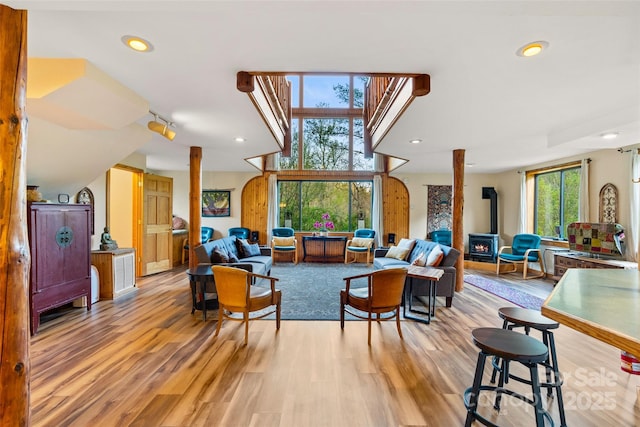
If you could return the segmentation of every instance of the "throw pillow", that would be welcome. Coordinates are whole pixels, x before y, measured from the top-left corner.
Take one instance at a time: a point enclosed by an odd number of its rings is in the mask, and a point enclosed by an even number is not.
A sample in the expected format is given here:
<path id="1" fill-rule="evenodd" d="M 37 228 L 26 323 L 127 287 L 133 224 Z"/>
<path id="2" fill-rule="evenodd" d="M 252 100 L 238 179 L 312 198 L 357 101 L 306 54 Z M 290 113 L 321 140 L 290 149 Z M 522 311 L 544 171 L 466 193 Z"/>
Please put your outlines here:
<path id="1" fill-rule="evenodd" d="M 223 263 L 227 263 L 229 262 L 229 258 L 226 252 L 220 248 L 216 247 L 213 251 L 211 255 L 211 262 L 215 264 Z"/>
<path id="2" fill-rule="evenodd" d="M 231 253 L 229 255 L 229 262 L 232 263 L 238 263 L 239 261 L 238 257 L 235 254 Z"/>
<path id="3" fill-rule="evenodd" d="M 241 258 L 245 258 L 249 256 L 245 252 L 244 245 L 249 243 L 244 239 L 235 238 L 235 245 L 238 253 L 238 257 Z"/>
<path id="4" fill-rule="evenodd" d="M 261 253 L 260 248 L 258 244 L 250 244 L 246 239 L 242 239 L 241 242 L 243 256 L 241 257 L 245 258 L 253 256 L 257 256 L 261 255 Z"/>
<path id="5" fill-rule="evenodd" d="M 401 248 L 397 246 L 391 246 L 385 256 L 385 257 L 398 259 L 399 260 L 405 260 L 406 257 L 409 252 L 409 250 L 405 248 Z"/>
<path id="6" fill-rule="evenodd" d="M 415 239 L 410 239 L 404 238 L 402 239 L 401 239 L 397 246 L 401 248 L 405 248 L 408 249 L 407 254 L 408 257 L 415 245 L 416 241 Z"/>
<path id="7" fill-rule="evenodd" d="M 295 238 L 296 237 L 273 237 L 273 242 L 275 246 L 294 246 Z"/>
<path id="8" fill-rule="evenodd" d="M 176 230 L 181 229 L 186 229 L 186 225 L 187 225 L 185 220 L 179 217 L 175 216 L 173 216 L 172 221 L 172 228 Z"/>
<path id="9" fill-rule="evenodd" d="M 423 251 L 418 256 L 412 263 L 412 265 L 419 266 L 425 266 L 426 264 L 427 258 Z"/>
<path id="10" fill-rule="evenodd" d="M 426 264 L 428 266 L 438 266 L 444 257 L 444 254 L 442 250 L 438 244 L 436 247 L 434 247 L 427 257 Z"/>
<path id="11" fill-rule="evenodd" d="M 367 247 L 373 242 L 373 238 L 362 238 L 354 237 L 351 241 L 351 242 L 350 246 L 357 247 Z"/>

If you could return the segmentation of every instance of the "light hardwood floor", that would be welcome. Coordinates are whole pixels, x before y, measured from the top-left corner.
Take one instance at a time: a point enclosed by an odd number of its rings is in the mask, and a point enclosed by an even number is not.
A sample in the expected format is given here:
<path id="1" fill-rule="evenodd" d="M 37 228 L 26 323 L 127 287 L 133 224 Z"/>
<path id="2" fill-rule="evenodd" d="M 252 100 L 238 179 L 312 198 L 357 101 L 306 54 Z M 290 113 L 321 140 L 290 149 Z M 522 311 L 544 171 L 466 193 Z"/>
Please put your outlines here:
<path id="1" fill-rule="evenodd" d="M 31 405 L 33 426 L 196 426 L 207 425 L 246 426 L 445 426 L 462 425 L 466 414 L 461 393 L 471 384 L 478 351 L 470 340 L 470 330 L 483 326 L 502 326 L 496 310 L 510 303 L 468 285 L 455 296 L 452 309 L 439 306 L 436 319 L 429 325 L 403 320 L 404 341 L 400 339 L 392 321 L 373 326 L 371 347 L 367 346 L 366 321 L 348 321 L 342 333 L 338 321 L 283 321 L 280 332 L 275 332 L 275 321 L 252 321 L 248 346 L 242 346 L 243 332 L 239 323 L 225 323 L 218 338 L 213 338 L 216 322 L 213 312 L 204 322 L 200 312 L 190 315 L 190 292 L 183 268 L 138 280 L 139 291 L 115 301 L 99 301 L 90 312 L 77 308 L 42 324 L 31 345 Z M 620 370 L 620 352 L 616 349 L 562 326 L 556 333 L 560 367 L 565 375 L 564 398 L 569 426 L 640 426 L 638 395 L 639 379 Z M 519 402 L 504 398 L 501 414 L 495 415 L 489 402 L 483 401 L 482 412 L 504 426 L 534 425 L 533 414 Z M 519 281 L 514 274 L 513 282 L 545 295 L 553 287 L 549 281 Z M 556 402 L 546 402 L 558 426 Z M 512 382 L 511 387 L 527 392 L 526 386 Z"/>

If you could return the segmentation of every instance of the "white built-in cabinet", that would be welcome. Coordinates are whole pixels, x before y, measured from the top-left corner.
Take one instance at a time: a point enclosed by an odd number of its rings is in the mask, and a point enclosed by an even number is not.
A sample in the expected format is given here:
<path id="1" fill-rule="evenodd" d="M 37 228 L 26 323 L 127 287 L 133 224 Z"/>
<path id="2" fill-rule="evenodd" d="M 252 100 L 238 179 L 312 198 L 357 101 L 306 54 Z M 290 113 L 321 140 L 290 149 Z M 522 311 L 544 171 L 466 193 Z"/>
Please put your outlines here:
<path id="1" fill-rule="evenodd" d="M 135 249 L 131 248 L 124 248 L 106 251 L 92 251 L 91 256 L 91 262 L 97 269 L 99 274 L 100 288 L 100 299 L 113 299 L 130 292 L 136 290 L 135 271 Z"/>

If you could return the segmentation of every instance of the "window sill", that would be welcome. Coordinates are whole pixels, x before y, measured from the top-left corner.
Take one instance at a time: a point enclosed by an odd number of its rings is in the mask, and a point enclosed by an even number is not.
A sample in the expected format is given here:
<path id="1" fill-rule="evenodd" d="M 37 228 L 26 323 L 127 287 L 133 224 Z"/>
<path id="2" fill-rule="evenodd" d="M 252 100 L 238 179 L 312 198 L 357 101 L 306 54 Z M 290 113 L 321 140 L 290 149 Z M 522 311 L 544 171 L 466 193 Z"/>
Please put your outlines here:
<path id="1" fill-rule="evenodd" d="M 542 238 L 541 240 L 541 244 L 545 246 L 559 247 L 562 248 L 569 248 L 569 244 L 567 240 L 560 240 L 548 238 Z"/>

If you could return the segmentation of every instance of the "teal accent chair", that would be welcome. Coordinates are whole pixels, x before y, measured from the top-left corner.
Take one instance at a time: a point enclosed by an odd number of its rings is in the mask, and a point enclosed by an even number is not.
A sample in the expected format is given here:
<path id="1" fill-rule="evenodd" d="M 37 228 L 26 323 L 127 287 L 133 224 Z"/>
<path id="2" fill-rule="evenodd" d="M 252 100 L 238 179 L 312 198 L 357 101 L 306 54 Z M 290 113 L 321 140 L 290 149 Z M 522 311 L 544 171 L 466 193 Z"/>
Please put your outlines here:
<path id="1" fill-rule="evenodd" d="M 371 252 L 373 247 L 375 235 L 375 230 L 369 229 L 356 229 L 353 238 L 347 241 L 345 251 L 345 264 L 351 262 L 356 262 L 357 260 L 358 254 L 365 253 L 367 254 L 366 262 L 368 266 L 371 256 Z M 353 254 L 353 259 L 349 262 L 349 254 Z"/>
<path id="2" fill-rule="evenodd" d="M 245 227 L 233 227 L 228 229 L 228 235 L 231 236 L 235 236 L 239 239 L 249 239 L 250 235 L 250 229 L 249 229 Z"/>
<path id="3" fill-rule="evenodd" d="M 298 263 L 297 245 L 294 229 L 289 227 L 277 227 L 272 229 L 272 236 L 271 247 L 274 254 L 273 259 L 273 263 L 275 266 L 276 260 L 275 253 L 283 253 L 292 254 L 294 264 Z"/>
<path id="4" fill-rule="evenodd" d="M 452 234 L 451 230 L 443 229 L 439 229 L 431 232 L 431 240 L 434 242 L 439 243 L 443 245 L 451 247 L 452 241 Z"/>
<path id="5" fill-rule="evenodd" d="M 210 241 L 213 237 L 214 229 L 210 227 L 201 227 L 201 244 Z M 183 245 L 182 260 L 182 264 L 184 264 L 189 254 L 189 250 L 188 239 L 184 239 Z"/>
<path id="6" fill-rule="evenodd" d="M 501 263 L 507 263 L 512 264 L 512 269 L 504 272 L 513 272 L 517 271 L 517 264 L 523 264 L 523 279 L 532 278 L 545 277 L 545 272 L 544 265 L 540 250 L 541 237 L 535 234 L 518 234 L 515 235 L 511 246 L 503 246 L 499 249 L 497 259 L 497 267 L 496 274 L 500 274 L 500 267 Z M 528 264 L 531 262 L 539 262 L 541 273 L 533 276 L 528 276 Z M 508 249 L 510 252 L 503 252 Z"/>

